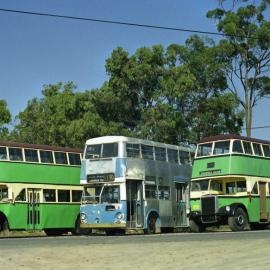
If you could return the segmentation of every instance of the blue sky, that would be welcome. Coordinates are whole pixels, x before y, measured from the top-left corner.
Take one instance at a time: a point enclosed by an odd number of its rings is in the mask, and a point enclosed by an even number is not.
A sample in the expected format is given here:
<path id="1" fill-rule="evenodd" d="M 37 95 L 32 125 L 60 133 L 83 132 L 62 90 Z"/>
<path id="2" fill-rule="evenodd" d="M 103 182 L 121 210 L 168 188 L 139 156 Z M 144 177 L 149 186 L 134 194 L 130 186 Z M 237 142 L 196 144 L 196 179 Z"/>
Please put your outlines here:
<path id="1" fill-rule="evenodd" d="M 120 46 L 132 54 L 139 47 L 160 44 L 167 46 L 172 43 L 183 44 L 190 34 L 181 32 L 165 31 L 79 21 L 6 13 L 0 12 L 0 99 L 6 99 L 13 116 L 25 109 L 28 100 L 41 96 L 42 85 L 51 83 L 74 81 L 80 91 L 100 87 L 106 78 L 104 64 L 114 48 Z M 135 1 L 119 0 L 34 0 L 0 0 L 0 8 L 24 10 L 35 12 L 60 14 L 72 16 L 158 25 L 173 27 L 195 29 L 206 31 L 216 31 L 214 22 L 206 18 L 205 13 L 218 5 L 216 0 L 139 0 Z M 269 112 L 269 99 L 260 103 L 254 113 L 254 126 L 270 125 L 269 117 L 266 117 Z M 270 129 L 259 129 L 253 131 L 253 137 L 270 140 Z"/>

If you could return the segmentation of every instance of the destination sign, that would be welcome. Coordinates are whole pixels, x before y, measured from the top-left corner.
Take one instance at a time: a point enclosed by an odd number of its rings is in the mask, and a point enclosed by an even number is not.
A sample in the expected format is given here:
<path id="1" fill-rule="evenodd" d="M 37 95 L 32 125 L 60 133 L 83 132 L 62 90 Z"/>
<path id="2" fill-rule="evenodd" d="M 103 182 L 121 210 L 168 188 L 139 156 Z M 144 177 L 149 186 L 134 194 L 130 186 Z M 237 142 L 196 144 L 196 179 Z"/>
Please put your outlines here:
<path id="1" fill-rule="evenodd" d="M 87 181 L 88 183 L 93 182 L 110 182 L 114 181 L 115 177 L 116 176 L 112 173 L 107 173 L 109 174 L 95 174 L 87 175 Z"/>
<path id="2" fill-rule="evenodd" d="M 219 169 L 217 170 L 212 170 L 202 171 L 200 172 L 200 176 L 205 176 L 209 175 L 220 174 L 221 172 L 221 170 Z"/>

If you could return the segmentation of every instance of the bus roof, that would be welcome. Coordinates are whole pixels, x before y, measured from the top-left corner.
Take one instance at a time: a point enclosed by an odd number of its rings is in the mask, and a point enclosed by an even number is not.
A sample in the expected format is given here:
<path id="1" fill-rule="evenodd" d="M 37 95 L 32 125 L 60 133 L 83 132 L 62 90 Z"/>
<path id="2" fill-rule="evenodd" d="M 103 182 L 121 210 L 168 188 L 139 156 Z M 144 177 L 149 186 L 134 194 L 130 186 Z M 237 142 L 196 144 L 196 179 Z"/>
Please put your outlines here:
<path id="1" fill-rule="evenodd" d="M 142 144 L 151 145 L 159 147 L 163 147 L 172 148 L 178 147 L 178 148 L 187 150 L 192 152 L 194 150 L 188 145 L 175 145 L 167 144 L 159 142 L 149 140 L 145 140 L 131 137 L 119 136 L 104 136 L 100 137 L 92 138 L 86 141 L 86 145 L 93 144 L 107 143 L 120 142 L 138 143 Z"/>
<path id="2" fill-rule="evenodd" d="M 83 151 L 81 149 L 77 148 L 64 147 L 56 146 L 50 146 L 46 145 L 36 144 L 20 143 L 16 142 L 0 141 L 0 146 L 14 147 L 23 148 L 38 149 L 45 150 L 58 151 L 65 152 L 82 153 Z"/>
<path id="3" fill-rule="evenodd" d="M 222 134 L 224 135 L 219 135 L 207 137 L 200 140 L 198 143 L 204 143 L 216 141 L 225 140 L 235 139 L 247 141 L 260 143 L 265 144 L 270 144 L 270 141 L 263 140 L 254 138 L 247 137 L 234 134 Z"/>

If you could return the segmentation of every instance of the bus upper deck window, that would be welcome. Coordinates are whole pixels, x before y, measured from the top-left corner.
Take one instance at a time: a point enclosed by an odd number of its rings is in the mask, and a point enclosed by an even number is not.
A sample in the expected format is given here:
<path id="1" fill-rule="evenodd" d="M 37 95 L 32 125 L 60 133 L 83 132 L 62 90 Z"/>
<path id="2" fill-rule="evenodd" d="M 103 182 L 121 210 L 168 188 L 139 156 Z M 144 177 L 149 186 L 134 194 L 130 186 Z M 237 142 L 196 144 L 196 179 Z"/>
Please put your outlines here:
<path id="1" fill-rule="evenodd" d="M 246 154 L 252 155 L 252 153 L 251 142 L 243 141 L 243 145 L 245 153 Z"/>
<path id="2" fill-rule="evenodd" d="M 139 144 L 135 144 L 127 143 L 126 145 L 126 149 L 127 157 L 140 158 L 140 146 Z"/>
<path id="3" fill-rule="evenodd" d="M 66 153 L 64 152 L 54 152 L 55 160 L 56 164 L 68 164 L 67 159 Z"/>
<path id="4" fill-rule="evenodd" d="M 198 146 L 197 157 L 206 156 L 207 156 L 211 155 L 212 149 L 212 143 L 206 143 L 204 144 L 199 144 Z"/>
<path id="5" fill-rule="evenodd" d="M 99 145 L 88 145 L 86 151 L 85 158 L 87 159 L 91 159 L 100 158 L 101 156 L 101 144 L 97 144 Z"/>
<path id="6" fill-rule="evenodd" d="M 243 150 L 242 145 L 240 140 L 235 140 L 233 143 L 233 152 L 236 153 L 243 153 Z"/>
<path id="7" fill-rule="evenodd" d="M 141 145 L 142 149 L 142 158 L 147 159 L 153 160 L 154 159 L 153 148 L 152 146 L 146 145 Z"/>
<path id="8" fill-rule="evenodd" d="M 229 153 L 230 149 L 230 141 L 217 141 L 219 142 L 215 142 L 214 147 L 213 154 L 216 155 Z"/>
<path id="9" fill-rule="evenodd" d="M 18 148 L 9 148 L 9 159 L 15 161 L 23 161 L 22 149 Z"/>
<path id="10" fill-rule="evenodd" d="M 24 149 L 25 153 L 25 160 L 29 162 L 39 162 L 38 157 L 38 155 L 37 150 L 31 149 Z"/>
<path id="11" fill-rule="evenodd" d="M 174 163 L 178 163 L 178 151 L 174 149 L 167 149 L 168 157 L 168 161 Z"/>
<path id="12" fill-rule="evenodd" d="M 0 160 L 7 160 L 7 152 L 6 147 L 0 147 Z"/>
<path id="13" fill-rule="evenodd" d="M 189 152 L 185 151 L 179 151 L 180 163 L 183 164 L 189 164 L 190 162 Z"/>
<path id="14" fill-rule="evenodd" d="M 164 161 L 166 161 L 166 149 L 161 147 L 155 147 L 155 160 Z"/>
<path id="15" fill-rule="evenodd" d="M 269 145 L 263 145 L 264 156 L 266 157 L 270 157 L 270 150 Z"/>
<path id="16" fill-rule="evenodd" d="M 50 151 L 45 151 L 41 150 L 39 151 L 40 153 L 40 158 L 42 163 L 54 163 L 53 158 L 52 152 Z"/>
<path id="17" fill-rule="evenodd" d="M 262 156 L 262 154 L 261 145 L 257 143 L 251 143 L 253 144 L 254 154 L 258 156 Z"/>
<path id="18" fill-rule="evenodd" d="M 70 165 L 81 165 L 81 163 L 80 154 L 74 153 L 68 153 L 69 161 Z"/>
<path id="19" fill-rule="evenodd" d="M 116 143 L 109 143 L 107 144 L 103 144 L 102 157 L 104 158 L 113 157 L 117 157 L 118 155 L 118 144 Z"/>

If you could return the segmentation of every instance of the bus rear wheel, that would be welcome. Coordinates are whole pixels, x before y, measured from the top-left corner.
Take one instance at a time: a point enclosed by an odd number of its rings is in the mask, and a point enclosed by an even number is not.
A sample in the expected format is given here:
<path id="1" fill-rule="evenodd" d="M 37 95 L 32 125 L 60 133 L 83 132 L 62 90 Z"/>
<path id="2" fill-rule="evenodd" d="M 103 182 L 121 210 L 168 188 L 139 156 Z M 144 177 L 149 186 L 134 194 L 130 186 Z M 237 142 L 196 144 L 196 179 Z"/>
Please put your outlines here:
<path id="1" fill-rule="evenodd" d="M 231 230 L 234 231 L 243 231 L 247 225 L 248 223 L 247 215 L 243 209 L 239 207 L 239 208 L 236 209 L 234 215 L 229 217 L 228 220 L 228 224 Z"/>
<path id="2" fill-rule="evenodd" d="M 153 234 L 157 233 L 158 229 L 157 231 L 157 216 L 153 214 L 152 214 L 148 217 L 147 224 L 147 230 L 146 228 L 145 233 L 149 234 Z"/>
<path id="3" fill-rule="evenodd" d="M 6 219 L 2 219 L 4 220 L 0 221 L 0 235 L 4 236 L 8 236 L 9 234 L 9 228 L 8 221 Z"/>
<path id="4" fill-rule="evenodd" d="M 44 233 L 45 232 L 47 236 L 59 236 L 66 232 L 65 230 L 61 229 L 44 229 Z"/>

